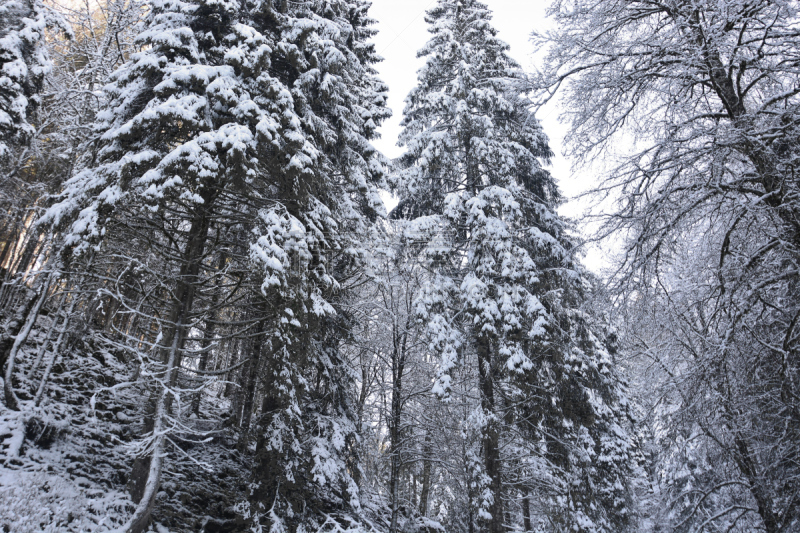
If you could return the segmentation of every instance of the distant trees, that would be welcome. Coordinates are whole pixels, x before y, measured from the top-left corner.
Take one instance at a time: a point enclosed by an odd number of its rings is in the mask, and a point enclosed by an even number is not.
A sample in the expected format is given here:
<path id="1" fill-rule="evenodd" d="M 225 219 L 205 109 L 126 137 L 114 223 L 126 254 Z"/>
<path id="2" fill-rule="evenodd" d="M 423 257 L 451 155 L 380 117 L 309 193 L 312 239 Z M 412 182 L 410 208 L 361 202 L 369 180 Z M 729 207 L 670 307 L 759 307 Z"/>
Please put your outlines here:
<path id="1" fill-rule="evenodd" d="M 622 157 L 597 189 L 598 197 L 614 199 L 615 210 L 606 214 L 605 232 L 619 231 L 628 239 L 617 283 L 630 305 L 629 347 L 641 356 L 646 388 L 659 387 L 661 394 L 652 400 L 652 427 L 656 428 L 657 470 L 669 472 L 667 479 L 653 479 L 663 498 L 656 506 L 684 507 L 672 515 L 669 526 L 681 530 L 719 528 L 734 531 L 788 531 L 798 527 L 798 473 L 796 461 L 800 439 L 800 360 L 798 354 L 798 182 L 796 178 L 800 93 L 798 82 L 798 6 L 796 2 L 601 2 L 555 3 L 551 9 L 559 27 L 535 40 L 551 47 L 548 59 L 532 83 L 543 103 L 555 94 L 563 95 L 570 125 L 569 152 L 584 162 L 609 151 Z"/>

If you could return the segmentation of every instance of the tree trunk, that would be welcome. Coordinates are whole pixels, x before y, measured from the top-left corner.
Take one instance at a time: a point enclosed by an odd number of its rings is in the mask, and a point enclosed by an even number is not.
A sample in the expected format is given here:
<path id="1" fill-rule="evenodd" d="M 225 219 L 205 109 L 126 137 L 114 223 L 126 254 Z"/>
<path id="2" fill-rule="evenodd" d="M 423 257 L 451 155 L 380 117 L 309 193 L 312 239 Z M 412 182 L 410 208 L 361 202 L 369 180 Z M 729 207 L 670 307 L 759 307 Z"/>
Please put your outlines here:
<path id="1" fill-rule="evenodd" d="M 420 495 L 419 512 L 423 517 L 427 516 L 428 510 L 428 502 L 432 479 L 431 471 L 432 467 L 430 457 L 432 452 L 430 432 L 426 432 L 424 449 L 423 447 L 425 457 L 423 461 L 422 484 Z"/>
<path id="2" fill-rule="evenodd" d="M 12 410 L 18 410 L 18 400 L 13 390 L 13 385 L 12 380 L 16 357 L 19 351 L 26 341 L 38 317 L 44 302 L 47 300 L 50 286 L 55 277 L 55 273 L 50 273 L 41 288 L 39 296 L 35 304 L 29 313 L 23 327 L 16 336 L 14 343 L 7 357 L 4 379 L 4 395 L 6 407 Z"/>
<path id="3" fill-rule="evenodd" d="M 66 291 L 60 299 L 56 309 L 51 311 L 51 323 L 40 346 L 35 359 L 28 373 L 28 377 L 32 378 L 34 373 L 36 372 L 41 364 L 53 334 L 57 329 L 60 315 L 66 302 L 67 296 Z"/>
<path id="4" fill-rule="evenodd" d="M 13 271 L 14 275 L 20 272 L 27 272 L 32 266 L 38 254 L 37 253 L 40 248 L 40 242 L 41 234 L 31 232 L 32 228 L 28 228 L 28 240 L 22 254 L 16 264 Z"/>
<path id="5" fill-rule="evenodd" d="M 763 487 L 760 482 L 756 464 L 750 452 L 749 447 L 741 435 L 737 435 L 734 439 L 736 445 L 736 449 L 734 453 L 738 467 L 743 472 L 749 483 L 750 491 L 756 501 L 758 508 L 758 513 L 761 517 L 767 533 L 778 533 L 783 529 L 779 524 L 779 520 L 774 511 L 775 507 L 772 498 Z"/>
<path id="6" fill-rule="evenodd" d="M 52 352 L 42 377 L 34 399 L 34 404 L 37 408 L 40 404 L 54 365 L 60 354 L 63 342 L 67 335 L 70 318 L 74 311 L 78 299 L 77 295 L 74 295 L 66 314 L 57 338 L 53 346 Z M 55 320 L 59 317 L 56 316 Z"/>
<path id="7" fill-rule="evenodd" d="M 131 479 L 131 489 L 132 497 L 138 505 L 129 521 L 123 529 L 128 533 L 140 533 L 144 531 L 150 520 L 150 516 L 160 484 L 160 478 L 163 466 L 165 431 L 165 421 L 169 412 L 171 396 L 165 386 L 159 392 L 152 424 L 154 442 L 152 455 L 142 458 L 137 458 L 134 464 Z M 177 374 L 176 370 L 179 358 L 179 351 L 180 335 L 173 335 L 172 344 L 168 352 L 168 357 L 166 367 L 166 375 L 170 377 Z M 176 329 L 183 325 L 183 313 L 176 323 Z"/>
<path id="8" fill-rule="evenodd" d="M 15 342 L 17 336 L 25 324 L 27 319 L 38 299 L 35 291 L 30 291 L 34 294 L 29 295 L 24 304 L 21 304 L 14 316 L 7 325 L 7 329 L 0 343 L 0 369 L 4 368 L 6 362 Z M 22 290 L 29 291 L 26 287 Z"/>
<path id="9" fill-rule="evenodd" d="M 236 386 L 233 382 L 235 375 L 231 375 L 230 371 L 225 374 L 225 385 L 222 389 L 222 397 L 227 398 L 231 398 L 233 395 L 232 406 L 232 412 L 238 422 L 239 409 L 237 404 L 238 398 Z M 236 339 L 231 342 L 226 343 L 225 350 L 230 356 L 229 360 L 225 366 L 232 367 L 239 363 L 239 340 Z"/>
<path id="10" fill-rule="evenodd" d="M 484 465 L 487 475 L 490 479 L 490 488 L 492 495 L 492 501 L 488 511 L 491 517 L 488 521 L 486 531 L 490 533 L 500 533 L 504 531 L 503 522 L 504 514 L 502 496 L 502 478 L 500 454 L 499 429 L 499 424 L 493 415 L 495 414 L 494 380 L 491 352 L 491 340 L 485 335 L 480 335 L 476 343 L 478 359 L 481 400 L 481 406 L 484 413 L 488 418 L 481 438 L 482 442 Z"/>
<path id="11" fill-rule="evenodd" d="M 188 329 L 186 318 L 192 310 L 203 253 L 209 229 L 209 210 L 211 206 L 211 195 L 208 195 L 202 209 L 195 213 L 189 232 L 182 267 L 177 281 L 174 300 L 166 324 L 175 324 L 169 331 L 165 341 L 171 346 L 165 351 L 163 360 L 166 368 L 165 377 L 170 388 L 176 384 L 181 363 L 182 351 Z M 131 475 L 130 486 L 131 495 L 138 506 L 126 527 L 126 533 L 142 533 L 147 526 L 160 482 L 163 461 L 164 435 L 160 433 L 164 430 L 165 420 L 171 410 L 172 396 L 164 386 L 157 393 L 154 411 L 150 418 L 153 422 L 145 421 L 145 428 L 152 427 L 155 440 L 152 454 L 146 457 L 139 457 L 135 460 Z"/>
<path id="12" fill-rule="evenodd" d="M 389 422 L 390 428 L 391 458 L 390 479 L 391 515 L 390 533 L 396 533 L 398 529 L 399 507 L 399 492 L 401 463 L 400 456 L 400 438 L 402 407 L 402 381 L 404 372 L 407 332 L 401 332 L 398 324 L 394 323 L 393 328 L 392 378 L 391 418 Z"/>
<path id="13" fill-rule="evenodd" d="M 356 431 L 360 438 L 363 432 L 363 427 L 364 409 L 370 390 L 370 368 L 362 359 L 361 366 L 361 385 L 357 402 L 356 411 Z M 362 480 L 361 478 L 362 472 L 358 465 L 356 457 L 356 461 L 352 469 L 352 476 L 355 483 L 360 489 Z"/>
<path id="14" fill-rule="evenodd" d="M 248 446 L 250 425 L 252 416 L 256 386 L 258 381 L 258 372 L 266 324 L 263 319 L 259 324 L 258 329 L 258 333 L 254 339 L 251 353 L 248 364 L 246 366 L 246 388 L 244 396 L 243 410 L 241 424 L 242 431 L 239 444 L 239 449 L 241 453 L 245 452 Z"/>
<path id="15" fill-rule="evenodd" d="M 226 258 L 224 253 L 220 253 L 217 264 L 217 275 L 219 276 L 212 296 L 211 304 L 212 314 L 210 318 L 205 321 L 203 339 L 201 345 L 201 352 L 198 367 L 198 371 L 202 372 L 206 371 L 210 354 L 211 348 L 215 335 L 217 314 L 216 309 L 221 291 L 222 277 L 219 273 L 225 265 Z M 193 396 L 191 410 L 195 415 L 199 415 L 200 402 L 203 392 L 201 389 Z"/>
<path id="16" fill-rule="evenodd" d="M 523 521 L 524 529 L 525 533 L 529 533 L 531 530 L 531 525 L 530 502 L 530 494 L 526 489 L 522 502 Z"/>
<path id="17" fill-rule="evenodd" d="M 16 243 L 18 237 L 18 233 L 16 228 L 11 229 L 8 234 L 4 233 L 7 227 L 2 231 L 4 231 L 3 235 L 8 237 L 4 241 L 2 250 L 0 250 L 0 273 L 3 274 L 2 278 L 5 279 L 3 266 L 6 262 L 9 256 L 9 253 L 12 249 Z"/>
<path id="18" fill-rule="evenodd" d="M 206 320 L 205 323 L 203 338 L 201 344 L 201 352 L 198 364 L 198 371 L 203 372 L 207 371 L 208 360 L 215 333 L 216 325 L 216 317 L 212 316 L 210 320 Z M 192 396 L 191 412 L 199 416 L 200 404 L 203 391 L 199 390 Z M 215 294 L 211 304 L 216 305 L 217 298 Z M 202 376 L 202 374 L 197 375 Z"/>

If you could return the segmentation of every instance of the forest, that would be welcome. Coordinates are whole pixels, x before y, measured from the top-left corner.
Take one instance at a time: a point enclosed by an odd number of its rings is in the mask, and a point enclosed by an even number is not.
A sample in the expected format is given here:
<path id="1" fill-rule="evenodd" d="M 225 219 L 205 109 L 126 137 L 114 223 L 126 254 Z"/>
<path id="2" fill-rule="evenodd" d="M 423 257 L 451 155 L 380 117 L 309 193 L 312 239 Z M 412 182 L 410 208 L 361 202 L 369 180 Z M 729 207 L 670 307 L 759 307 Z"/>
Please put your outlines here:
<path id="1" fill-rule="evenodd" d="M 430 39 L 416 54 L 424 63 L 402 110 L 401 157 L 390 159 L 374 146 L 390 114 L 368 0 L 0 0 L 0 530 L 5 532 L 502 533 L 800 533 L 800 240 L 800 0 L 551 0 L 547 31 L 529 21 L 538 64 L 527 71 L 511 58 L 487 5 L 478 0 L 432 0 L 424 16 Z M 558 214 L 566 199 L 550 171 L 555 149 L 596 180 L 585 196 L 592 206 L 577 220 Z M 563 146 L 552 147 L 539 115 L 557 103 L 567 133 Z M 610 269 L 596 273 L 583 265 L 587 245 L 607 245 Z M 382 198 L 389 193 L 400 203 L 388 211 Z"/>

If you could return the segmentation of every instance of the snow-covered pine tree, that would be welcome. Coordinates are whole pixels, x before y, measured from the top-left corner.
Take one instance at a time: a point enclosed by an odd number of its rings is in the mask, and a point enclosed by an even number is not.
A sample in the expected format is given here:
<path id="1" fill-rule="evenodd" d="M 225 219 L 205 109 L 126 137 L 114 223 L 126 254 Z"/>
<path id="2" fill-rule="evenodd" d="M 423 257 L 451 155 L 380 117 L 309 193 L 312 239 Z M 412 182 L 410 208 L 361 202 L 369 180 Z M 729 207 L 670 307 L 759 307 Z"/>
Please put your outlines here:
<path id="1" fill-rule="evenodd" d="M 358 491 L 348 469 L 355 427 L 346 392 L 350 380 L 337 350 L 347 322 L 335 309 L 340 283 L 361 260 L 358 238 L 383 208 L 375 186 L 383 182 L 385 161 L 368 141 L 387 114 L 385 91 L 372 65 L 378 58 L 369 39 L 373 34 L 365 2 L 230 2 L 156 0 L 137 40 L 142 49 L 114 74 L 106 92 L 108 102 L 99 115 L 99 136 L 76 176 L 67 182 L 61 200 L 45 215 L 45 221 L 63 229 L 65 254 L 74 263 L 91 252 L 127 265 L 135 281 L 122 284 L 134 293 L 104 291 L 150 324 L 142 328 L 150 351 L 140 349 L 141 339 L 127 338 L 152 391 L 141 455 L 134 466 L 132 492 L 139 505 L 127 528 L 139 532 L 147 523 L 158 487 L 169 430 L 183 427 L 173 406 L 182 394 L 178 379 L 197 354 L 186 345 L 193 326 L 213 323 L 216 310 L 204 306 L 201 293 L 214 274 L 211 266 L 223 254 L 242 271 L 241 234 L 250 235 L 249 253 L 244 254 L 256 284 L 238 282 L 232 286 L 253 292 L 246 300 L 263 313 L 243 313 L 257 330 L 249 371 L 259 372 L 264 392 L 249 517 L 255 526 L 264 521 L 270 528 L 318 528 L 331 520 L 355 520 L 355 516 L 331 516 L 333 508 L 345 512 L 358 507 Z M 238 297 L 227 293 L 225 299 L 236 303 Z M 251 392 L 255 378 L 245 378 Z"/>
<path id="2" fill-rule="evenodd" d="M 492 26 L 489 8 L 475 0 L 441 0 L 426 14 L 432 37 L 418 55 L 428 58 L 418 77 L 418 86 L 408 95 L 401 141 L 407 148 L 396 184 L 401 200 L 395 215 L 414 219 L 406 225 L 405 237 L 425 242 L 423 255 L 436 275 L 418 300 L 418 316 L 427 325 L 432 349 L 441 354 L 440 374 L 433 388 L 442 396 L 450 394 L 452 368 L 468 362 L 477 366 L 480 406 L 471 417 L 482 447 L 475 468 L 473 504 L 481 531 L 504 532 L 511 512 L 530 526 L 530 511 L 523 510 L 527 487 L 537 486 L 534 476 L 549 476 L 551 490 L 537 493 L 538 508 L 554 510 L 549 523 L 582 531 L 620 531 L 605 515 L 625 516 L 626 507 L 596 497 L 597 475 L 618 482 L 624 494 L 630 444 L 621 423 L 613 419 L 620 413 L 605 406 L 624 403 L 605 349 L 588 328 L 588 320 L 581 312 L 582 273 L 572 256 L 573 243 L 555 210 L 561 199 L 552 176 L 541 166 L 551 155 L 547 140 L 518 87 L 523 74 Z M 503 456 L 502 449 L 526 450 L 517 457 Z M 504 463 L 514 462 L 514 477 L 504 470 Z M 530 467 L 530 477 L 518 474 Z"/>
<path id="3" fill-rule="evenodd" d="M 379 123 L 388 116 L 385 85 L 377 79 L 373 64 L 379 59 L 369 39 L 373 34 L 366 2 L 339 0 L 277 3 L 269 16 L 281 35 L 272 61 L 279 78 L 287 80 L 301 135 L 297 139 L 307 151 L 277 162 L 273 173 L 280 201 L 261 212 L 262 230 L 252 252 L 266 268 L 263 289 L 281 315 L 269 340 L 271 356 L 263 372 L 264 390 L 249 512 L 252 521 L 278 531 L 321 531 L 358 524 L 359 500 L 352 461 L 356 434 L 356 414 L 348 398 L 352 380 L 338 348 L 350 328 L 346 313 L 340 308 L 342 283 L 362 261 L 364 236 L 370 223 L 383 209 L 376 187 L 384 180 L 385 159 L 369 144 Z"/>
<path id="4" fill-rule="evenodd" d="M 30 269 L 37 260 L 39 234 L 26 229 L 36 215 L 31 208 L 41 194 L 39 188 L 31 183 L 40 180 L 35 170 L 25 169 L 32 159 L 29 146 L 37 128 L 36 112 L 40 104 L 45 74 L 50 70 L 51 64 L 45 44 L 45 33 L 49 30 L 59 31 L 68 36 L 72 34 L 69 26 L 59 14 L 45 6 L 41 0 L 1 0 L 0 5 L 0 243 L 0 282 L 7 281 L 20 270 L 24 272 Z M 11 328 L 9 336 L 4 335 L 1 344 L 15 334 Z M 15 258 L 15 248 L 22 252 Z"/>
<path id="5" fill-rule="evenodd" d="M 28 143 L 34 132 L 34 126 L 30 123 L 39 104 L 39 94 L 42 89 L 44 77 L 50 66 L 44 45 L 45 32 L 49 28 L 57 28 L 69 33 L 69 28 L 60 16 L 46 7 L 41 0 L 4 0 L 0 5 L 0 164 L 12 157 L 13 150 Z"/>
<path id="6" fill-rule="evenodd" d="M 78 173 L 66 183 L 61 201 L 48 211 L 44 220 L 64 228 L 64 251 L 74 263 L 89 250 L 134 272 L 134 281 L 123 283 L 129 292 L 106 291 L 126 308 L 147 317 L 143 331 L 158 333 L 146 338 L 152 350 L 142 350 L 139 339 L 125 338 L 132 353 L 142 360 L 143 385 L 151 390 L 141 450 L 131 478 L 132 494 L 138 505 L 127 530 L 140 531 L 146 526 L 159 484 L 170 429 L 179 428 L 180 409 L 173 411 L 172 404 L 180 401 L 179 375 L 190 354 L 185 348 L 191 327 L 209 317 L 207 310 L 196 304 L 198 292 L 208 278 L 209 264 L 220 254 L 206 243 L 212 234 L 218 247 L 220 238 L 255 225 L 258 206 L 274 205 L 278 190 L 271 163 L 273 159 L 308 162 L 313 149 L 304 142 L 292 99 L 283 81 L 269 75 L 275 36 L 259 32 L 250 12 L 259 13 L 262 5 L 247 6 L 236 2 L 155 0 L 137 41 L 142 50 L 116 71 L 106 89 L 107 104 L 98 116 L 98 136 Z"/>

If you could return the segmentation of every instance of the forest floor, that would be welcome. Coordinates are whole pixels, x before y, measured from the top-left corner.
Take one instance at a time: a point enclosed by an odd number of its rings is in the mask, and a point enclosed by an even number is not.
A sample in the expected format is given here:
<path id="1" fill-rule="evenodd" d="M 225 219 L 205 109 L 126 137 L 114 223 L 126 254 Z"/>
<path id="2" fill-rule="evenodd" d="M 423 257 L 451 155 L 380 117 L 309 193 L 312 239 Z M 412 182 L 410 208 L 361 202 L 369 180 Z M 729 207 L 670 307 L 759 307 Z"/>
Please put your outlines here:
<path id="1" fill-rule="evenodd" d="M 135 507 L 126 488 L 133 461 L 133 446 L 142 429 L 141 390 L 134 387 L 111 388 L 127 381 L 135 366 L 117 358 L 112 351 L 92 344 L 90 335 L 72 344 L 64 358 L 54 364 L 52 378 L 41 406 L 34 408 L 33 397 L 42 372 L 42 368 L 32 368 L 42 339 L 31 339 L 26 353 L 19 354 L 13 387 L 20 399 L 20 411 L 12 411 L 0 405 L 0 532 L 99 532 L 113 530 L 123 525 Z M 169 452 L 154 514 L 153 532 L 203 531 L 210 521 L 235 517 L 233 506 L 243 500 L 246 487 L 242 457 L 235 449 L 236 439 L 232 431 L 221 427 L 222 413 L 208 413 L 203 402 L 199 418 L 190 418 L 189 423 L 209 431 L 207 442 L 195 443 L 183 440 Z M 37 331 L 47 331 L 45 322 Z"/>

